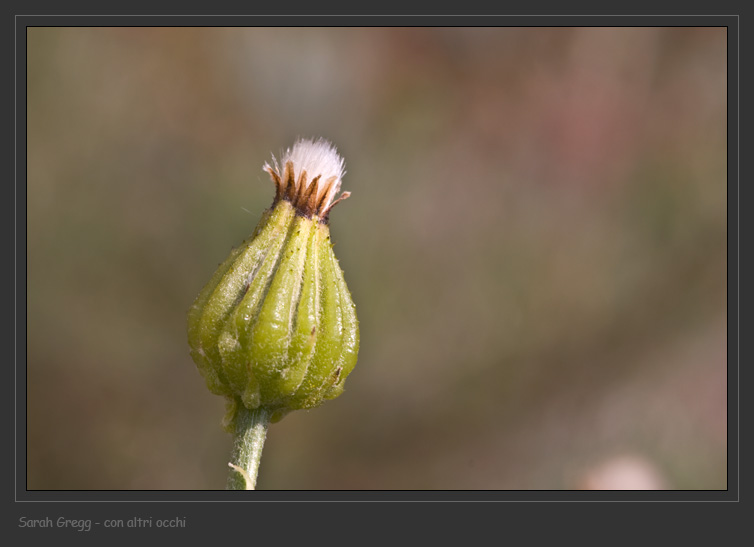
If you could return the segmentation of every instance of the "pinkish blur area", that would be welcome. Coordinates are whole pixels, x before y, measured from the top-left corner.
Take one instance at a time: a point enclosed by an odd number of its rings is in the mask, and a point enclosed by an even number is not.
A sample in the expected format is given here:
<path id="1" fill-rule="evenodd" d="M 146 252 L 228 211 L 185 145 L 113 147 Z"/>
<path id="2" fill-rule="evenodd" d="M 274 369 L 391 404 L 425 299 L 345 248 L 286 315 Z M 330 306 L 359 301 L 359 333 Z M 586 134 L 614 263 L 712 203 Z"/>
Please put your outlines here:
<path id="1" fill-rule="evenodd" d="M 335 249 L 358 310 L 362 339 L 359 361 L 341 397 L 314 410 L 294 412 L 270 429 L 257 485 L 263 489 L 727 489 L 727 200 L 727 33 L 722 28 L 32 28 L 28 30 L 28 426 L 28 489 L 224 489 L 231 438 L 221 429 L 224 401 L 209 392 L 190 358 L 186 338 L 186 310 L 221 260 L 252 231 L 275 191 L 261 165 L 301 135 L 332 139 L 347 162 L 343 188 L 353 194 L 330 214 Z"/>

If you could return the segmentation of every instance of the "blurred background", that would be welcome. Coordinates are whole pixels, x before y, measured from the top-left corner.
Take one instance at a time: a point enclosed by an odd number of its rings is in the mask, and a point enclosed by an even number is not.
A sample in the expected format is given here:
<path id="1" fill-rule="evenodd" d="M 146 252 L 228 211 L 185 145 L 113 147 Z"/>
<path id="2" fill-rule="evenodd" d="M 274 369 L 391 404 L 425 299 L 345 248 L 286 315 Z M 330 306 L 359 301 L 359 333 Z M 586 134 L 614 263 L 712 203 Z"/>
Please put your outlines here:
<path id="1" fill-rule="evenodd" d="M 218 265 L 253 229 L 275 192 L 261 165 L 300 136 L 332 139 L 347 162 L 343 188 L 353 194 L 330 215 L 336 253 L 357 306 L 362 338 L 359 361 L 341 397 L 315 410 L 294 412 L 270 428 L 257 486 L 263 489 L 727 489 L 726 221 L 726 28 L 29 28 L 28 33 L 28 324 L 28 489 L 224 489 L 231 439 L 221 428 L 224 400 L 209 392 L 190 357 L 186 337 L 186 311 Z"/>

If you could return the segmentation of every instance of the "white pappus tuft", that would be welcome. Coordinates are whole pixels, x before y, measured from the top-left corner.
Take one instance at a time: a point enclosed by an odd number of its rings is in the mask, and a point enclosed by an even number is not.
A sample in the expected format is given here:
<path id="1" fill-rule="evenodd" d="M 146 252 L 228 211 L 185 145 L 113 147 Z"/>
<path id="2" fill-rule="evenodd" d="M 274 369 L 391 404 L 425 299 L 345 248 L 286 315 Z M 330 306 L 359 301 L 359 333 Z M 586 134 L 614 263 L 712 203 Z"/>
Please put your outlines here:
<path id="1" fill-rule="evenodd" d="M 344 160 L 338 153 L 334 145 L 324 138 L 312 139 L 299 138 L 292 147 L 282 153 L 280 164 L 273 154 L 272 165 L 265 163 L 262 169 L 270 174 L 277 187 L 276 200 L 287 199 L 308 216 L 313 214 L 326 218 L 327 212 L 339 201 L 348 197 L 351 193 L 345 192 L 336 200 L 336 196 L 340 189 L 345 170 Z"/>

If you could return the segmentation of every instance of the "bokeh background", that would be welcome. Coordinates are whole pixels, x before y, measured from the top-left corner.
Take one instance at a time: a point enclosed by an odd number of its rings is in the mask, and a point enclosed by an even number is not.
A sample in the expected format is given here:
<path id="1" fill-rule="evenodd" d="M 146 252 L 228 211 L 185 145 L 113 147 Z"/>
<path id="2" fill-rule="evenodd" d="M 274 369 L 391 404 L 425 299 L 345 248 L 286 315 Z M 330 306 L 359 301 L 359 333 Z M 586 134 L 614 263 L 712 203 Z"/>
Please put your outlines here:
<path id="1" fill-rule="evenodd" d="M 727 489 L 726 206 L 726 30 L 722 28 L 28 28 L 28 105 L 28 339 L 28 489 L 223 489 L 231 440 L 220 426 L 224 400 L 209 393 L 188 354 L 185 313 L 217 265 L 255 226 L 274 193 L 261 164 L 302 135 L 332 139 L 346 160 L 345 188 L 354 194 L 331 214 L 332 236 L 359 314 L 362 337 L 359 361 L 341 397 L 314 410 L 295 412 L 270 428 L 257 486 L 264 489 Z"/>

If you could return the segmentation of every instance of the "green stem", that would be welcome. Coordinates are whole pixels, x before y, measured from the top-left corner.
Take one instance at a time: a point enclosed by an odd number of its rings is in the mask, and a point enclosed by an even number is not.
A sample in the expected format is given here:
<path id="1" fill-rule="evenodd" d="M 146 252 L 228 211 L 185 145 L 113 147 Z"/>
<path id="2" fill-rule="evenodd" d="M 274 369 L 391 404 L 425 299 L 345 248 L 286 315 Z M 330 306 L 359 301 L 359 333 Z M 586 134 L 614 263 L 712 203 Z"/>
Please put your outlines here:
<path id="1" fill-rule="evenodd" d="M 270 413 L 262 407 L 254 410 L 249 410 L 239 404 L 240 408 L 235 417 L 235 429 L 233 449 L 229 466 L 232 467 L 227 484 L 227 490 L 254 490 L 266 435 L 270 422 Z"/>

